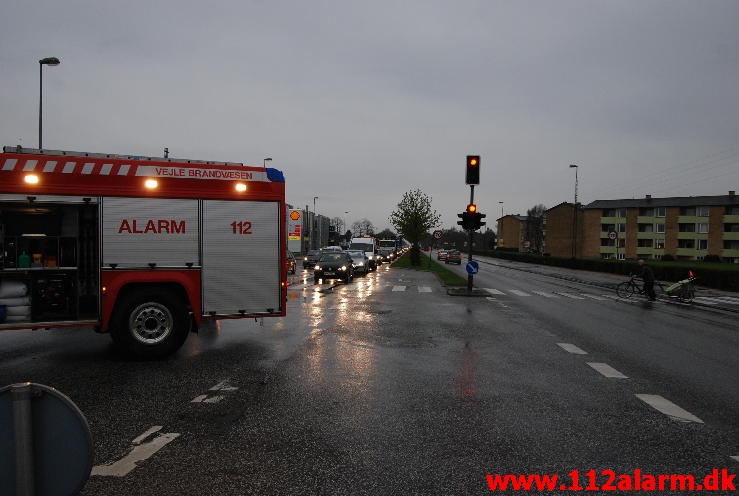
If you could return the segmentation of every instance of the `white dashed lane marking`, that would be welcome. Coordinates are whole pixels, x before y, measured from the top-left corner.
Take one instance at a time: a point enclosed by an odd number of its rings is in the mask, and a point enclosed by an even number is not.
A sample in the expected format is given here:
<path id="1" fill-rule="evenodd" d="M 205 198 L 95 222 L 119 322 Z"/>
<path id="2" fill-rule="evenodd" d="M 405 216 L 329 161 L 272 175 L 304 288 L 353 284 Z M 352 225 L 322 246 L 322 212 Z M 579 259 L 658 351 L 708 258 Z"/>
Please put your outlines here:
<path id="1" fill-rule="evenodd" d="M 431 288 L 426 286 L 420 286 L 417 288 L 419 293 L 428 293 L 432 292 Z"/>
<path id="2" fill-rule="evenodd" d="M 392 291 L 395 292 L 403 292 L 406 290 L 406 286 L 402 285 L 396 285 L 395 287 L 394 285 Z"/>
<path id="3" fill-rule="evenodd" d="M 605 363 L 587 362 L 588 365 L 606 377 L 611 378 L 623 379 L 627 379 L 628 377 L 607 364 Z"/>
<path id="4" fill-rule="evenodd" d="M 635 396 L 653 408 L 668 416 L 674 420 L 682 422 L 704 423 L 701 419 L 683 409 L 660 395 L 641 394 L 637 394 Z"/>
<path id="5" fill-rule="evenodd" d="M 739 455 L 735 455 L 737 456 L 731 456 L 730 458 L 734 459 L 735 461 L 739 462 Z"/>
<path id="6" fill-rule="evenodd" d="M 109 464 L 94 466 L 91 473 L 92 476 L 106 476 L 123 477 L 135 469 L 138 463 L 151 457 L 169 443 L 181 435 L 178 433 L 167 433 L 159 434 L 148 442 L 142 443 L 146 438 L 161 430 L 162 426 L 154 426 L 133 441 L 133 447 L 129 453 L 119 460 Z"/>
<path id="7" fill-rule="evenodd" d="M 582 293 L 582 296 L 596 300 L 601 301 L 606 301 L 609 299 L 604 297 L 590 294 L 584 293 Z"/>
<path id="8" fill-rule="evenodd" d="M 579 300 L 583 300 L 584 298 L 580 296 L 579 296 L 569 293 L 560 292 L 559 295 L 564 296 L 568 298 Z"/>
<path id="9" fill-rule="evenodd" d="M 573 344 L 567 343 L 557 343 L 558 347 L 559 346 L 566 351 L 573 354 L 579 354 L 583 355 L 588 353 L 577 346 Z"/>
<path id="10" fill-rule="evenodd" d="M 506 294 L 501 291 L 496 289 L 490 288 L 482 288 L 486 291 L 492 294 L 500 295 L 504 295 Z"/>

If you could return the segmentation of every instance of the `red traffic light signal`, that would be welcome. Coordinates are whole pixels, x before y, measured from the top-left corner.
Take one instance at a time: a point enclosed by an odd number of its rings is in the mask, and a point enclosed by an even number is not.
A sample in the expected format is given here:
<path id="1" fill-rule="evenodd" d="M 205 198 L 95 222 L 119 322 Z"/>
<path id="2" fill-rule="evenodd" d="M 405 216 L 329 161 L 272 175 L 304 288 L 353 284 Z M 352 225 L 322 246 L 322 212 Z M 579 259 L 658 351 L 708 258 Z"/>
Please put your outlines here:
<path id="1" fill-rule="evenodd" d="M 475 185 L 479 184 L 480 158 L 480 156 L 474 155 L 468 155 L 466 158 L 466 184 L 471 184 Z"/>

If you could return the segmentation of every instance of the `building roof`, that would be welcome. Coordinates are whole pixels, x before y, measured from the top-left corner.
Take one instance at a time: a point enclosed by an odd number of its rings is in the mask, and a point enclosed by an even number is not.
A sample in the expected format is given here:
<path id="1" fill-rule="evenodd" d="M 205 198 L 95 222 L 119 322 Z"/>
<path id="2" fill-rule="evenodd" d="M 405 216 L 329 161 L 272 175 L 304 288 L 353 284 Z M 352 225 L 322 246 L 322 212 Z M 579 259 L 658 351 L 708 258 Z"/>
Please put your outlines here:
<path id="1" fill-rule="evenodd" d="M 521 222 L 522 222 L 526 221 L 528 217 L 527 216 L 515 215 L 508 214 L 504 216 L 497 219 L 496 220 L 496 221 L 500 221 L 502 219 L 506 217 L 511 217 Z"/>
<path id="2" fill-rule="evenodd" d="M 739 198 L 735 195 L 719 195 L 717 196 L 696 196 L 682 197 L 652 198 L 648 197 L 637 199 L 597 200 L 590 203 L 584 206 L 585 209 L 635 208 L 656 207 L 685 207 L 735 205 L 739 205 Z"/>
<path id="3" fill-rule="evenodd" d="M 558 204 L 553 207 L 546 209 L 545 212 L 548 212 L 553 210 L 562 206 L 571 206 L 575 205 L 571 202 L 569 202 L 565 201 Z M 578 201 L 578 205 L 581 209 L 582 207 L 582 206 Z"/>

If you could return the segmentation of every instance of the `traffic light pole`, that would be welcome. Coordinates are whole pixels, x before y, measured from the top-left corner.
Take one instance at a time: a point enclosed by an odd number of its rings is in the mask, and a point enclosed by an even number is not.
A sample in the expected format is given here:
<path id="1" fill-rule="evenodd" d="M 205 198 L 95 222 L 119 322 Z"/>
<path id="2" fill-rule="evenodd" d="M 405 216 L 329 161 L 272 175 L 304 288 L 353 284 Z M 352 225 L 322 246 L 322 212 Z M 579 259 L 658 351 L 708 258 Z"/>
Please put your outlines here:
<path id="1" fill-rule="evenodd" d="M 474 230 L 469 228 L 469 242 L 468 262 L 472 261 L 473 251 L 473 242 Z M 468 293 L 471 293 L 473 288 L 473 275 L 468 273 L 467 290 Z M 470 186 L 470 205 L 474 204 L 474 186 L 472 183 Z"/>

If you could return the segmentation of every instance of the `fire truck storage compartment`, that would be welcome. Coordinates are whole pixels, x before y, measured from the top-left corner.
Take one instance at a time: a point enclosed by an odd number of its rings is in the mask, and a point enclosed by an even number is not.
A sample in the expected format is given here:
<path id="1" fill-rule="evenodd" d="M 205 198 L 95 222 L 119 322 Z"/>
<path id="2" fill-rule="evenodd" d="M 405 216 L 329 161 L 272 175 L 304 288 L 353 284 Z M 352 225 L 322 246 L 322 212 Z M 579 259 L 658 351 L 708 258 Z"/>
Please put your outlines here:
<path id="1" fill-rule="evenodd" d="M 198 199 L 131 198 L 105 197 L 102 201 L 103 220 L 102 224 L 103 248 L 103 269 L 120 268 L 196 268 L 199 264 Z"/>
<path id="2" fill-rule="evenodd" d="M 228 315 L 274 313 L 280 310 L 281 293 L 280 278 L 280 216 L 279 202 L 204 200 L 202 213 L 203 231 L 202 241 L 203 259 L 202 279 L 203 293 L 203 314 L 208 315 Z"/>
<path id="3" fill-rule="evenodd" d="M 43 322 L 98 318 L 98 207 L 96 198 L 58 197 L 21 197 L 17 195 L 0 195 L 0 306 L 5 306 L 5 324 L 29 322 Z"/>

